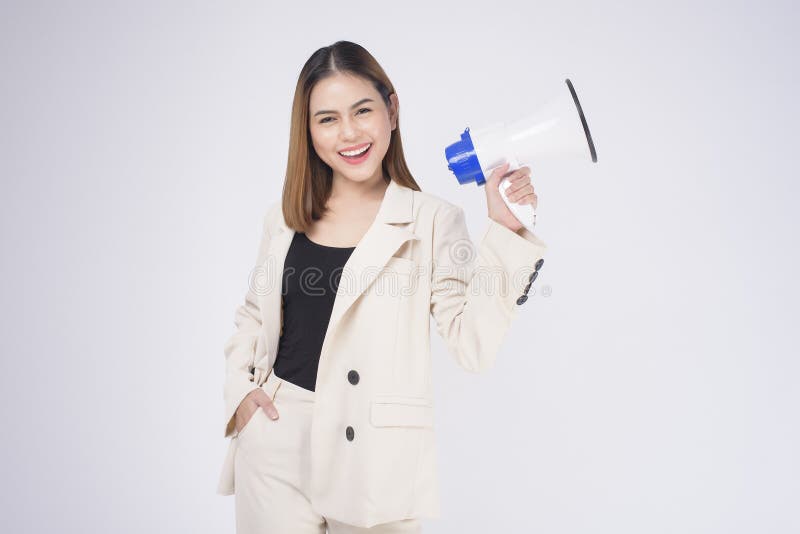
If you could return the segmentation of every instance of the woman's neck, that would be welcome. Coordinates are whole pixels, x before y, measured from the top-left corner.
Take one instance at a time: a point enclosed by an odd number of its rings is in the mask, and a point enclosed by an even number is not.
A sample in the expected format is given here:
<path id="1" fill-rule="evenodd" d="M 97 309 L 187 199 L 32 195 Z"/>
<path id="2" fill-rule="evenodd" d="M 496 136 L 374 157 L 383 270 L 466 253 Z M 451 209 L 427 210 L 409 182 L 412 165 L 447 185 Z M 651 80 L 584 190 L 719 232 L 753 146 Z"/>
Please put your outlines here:
<path id="1" fill-rule="evenodd" d="M 341 205 L 355 205 L 360 203 L 380 201 L 383 197 L 389 182 L 382 175 L 364 182 L 358 182 L 342 178 L 333 177 L 329 201 Z"/>

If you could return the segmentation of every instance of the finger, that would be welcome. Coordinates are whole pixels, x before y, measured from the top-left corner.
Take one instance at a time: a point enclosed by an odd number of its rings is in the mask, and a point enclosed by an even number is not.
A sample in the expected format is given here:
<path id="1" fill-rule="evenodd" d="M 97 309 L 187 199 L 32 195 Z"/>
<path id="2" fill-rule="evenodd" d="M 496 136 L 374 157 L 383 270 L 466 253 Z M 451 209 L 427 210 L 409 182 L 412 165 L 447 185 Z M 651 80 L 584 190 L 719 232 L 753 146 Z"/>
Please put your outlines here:
<path id="1" fill-rule="evenodd" d="M 527 166 L 522 166 L 514 171 L 508 178 L 511 181 L 516 181 L 521 179 L 524 177 L 531 177 L 531 169 Z"/>
<path id="2" fill-rule="evenodd" d="M 538 202 L 538 196 L 535 194 L 529 194 L 522 198 L 519 202 L 521 204 L 528 204 L 532 205 L 534 209 L 536 209 Z"/>
<path id="3" fill-rule="evenodd" d="M 509 196 L 509 200 L 516 202 L 520 199 L 530 194 L 534 193 L 533 186 L 531 184 L 527 184 L 514 191 L 512 195 Z"/>
<path id="4" fill-rule="evenodd" d="M 489 180 L 496 180 L 499 182 L 501 178 L 509 167 L 509 162 L 504 163 L 504 164 L 494 168 L 490 176 Z"/>
<path id="5" fill-rule="evenodd" d="M 515 194 L 520 197 L 520 192 L 524 191 L 526 187 L 531 187 L 529 180 L 523 179 L 518 179 L 518 180 L 508 185 L 505 191 L 507 196 L 511 194 Z"/>
<path id="6" fill-rule="evenodd" d="M 267 416 L 274 420 L 278 418 L 278 413 L 275 407 L 273 402 L 267 399 L 262 406 Z"/>

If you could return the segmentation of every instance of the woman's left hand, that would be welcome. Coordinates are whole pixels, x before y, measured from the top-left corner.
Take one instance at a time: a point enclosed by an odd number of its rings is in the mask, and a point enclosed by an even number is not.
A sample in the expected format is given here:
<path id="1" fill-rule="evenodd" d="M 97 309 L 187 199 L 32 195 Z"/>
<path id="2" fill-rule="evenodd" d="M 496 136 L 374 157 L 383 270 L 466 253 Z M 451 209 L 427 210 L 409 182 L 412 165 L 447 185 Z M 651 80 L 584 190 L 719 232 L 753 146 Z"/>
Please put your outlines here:
<path id="1" fill-rule="evenodd" d="M 514 215 L 505 203 L 499 190 L 499 185 L 510 163 L 506 163 L 495 169 L 485 183 L 484 188 L 486 192 L 488 216 L 495 221 L 516 232 L 524 226 Z M 532 210 L 537 207 L 538 198 L 530 181 L 531 172 L 529 167 L 523 166 L 511 173 L 508 178 L 511 183 L 505 190 L 507 196 L 511 202 L 519 204 L 532 204 Z"/>

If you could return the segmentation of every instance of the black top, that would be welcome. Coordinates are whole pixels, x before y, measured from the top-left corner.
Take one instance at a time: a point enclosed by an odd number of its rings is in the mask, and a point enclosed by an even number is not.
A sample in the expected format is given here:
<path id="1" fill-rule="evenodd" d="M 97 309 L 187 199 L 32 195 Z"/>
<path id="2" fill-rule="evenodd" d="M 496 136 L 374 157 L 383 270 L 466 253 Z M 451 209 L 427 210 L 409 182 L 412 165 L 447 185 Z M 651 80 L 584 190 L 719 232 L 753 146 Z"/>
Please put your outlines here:
<path id="1" fill-rule="evenodd" d="M 283 326 L 273 370 L 277 377 L 314 392 L 321 349 L 326 332 L 343 268 L 355 247 L 332 247 L 318 244 L 310 240 L 305 233 L 296 232 L 287 253 L 282 276 Z"/>

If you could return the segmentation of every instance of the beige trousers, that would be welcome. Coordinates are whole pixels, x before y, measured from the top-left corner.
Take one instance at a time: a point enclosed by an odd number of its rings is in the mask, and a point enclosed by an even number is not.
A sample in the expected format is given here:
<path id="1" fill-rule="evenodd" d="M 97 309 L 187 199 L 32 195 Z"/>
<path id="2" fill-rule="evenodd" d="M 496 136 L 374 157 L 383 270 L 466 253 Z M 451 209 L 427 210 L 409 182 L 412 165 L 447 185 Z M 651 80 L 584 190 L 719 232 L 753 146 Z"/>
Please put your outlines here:
<path id="1" fill-rule="evenodd" d="M 274 392 L 272 399 L 279 414 L 278 420 L 271 420 L 261 408 L 257 410 L 238 435 L 238 444 L 234 461 L 236 530 L 238 534 L 326 534 L 348 534 L 372 533 L 379 534 L 421 534 L 421 519 L 413 518 L 376 525 L 371 528 L 356 527 L 316 514 L 307 498 L 310 481 L 310 430 L 314 393 L 278 377 L 271 370 L 262 388 L 268 392 Z"/>

